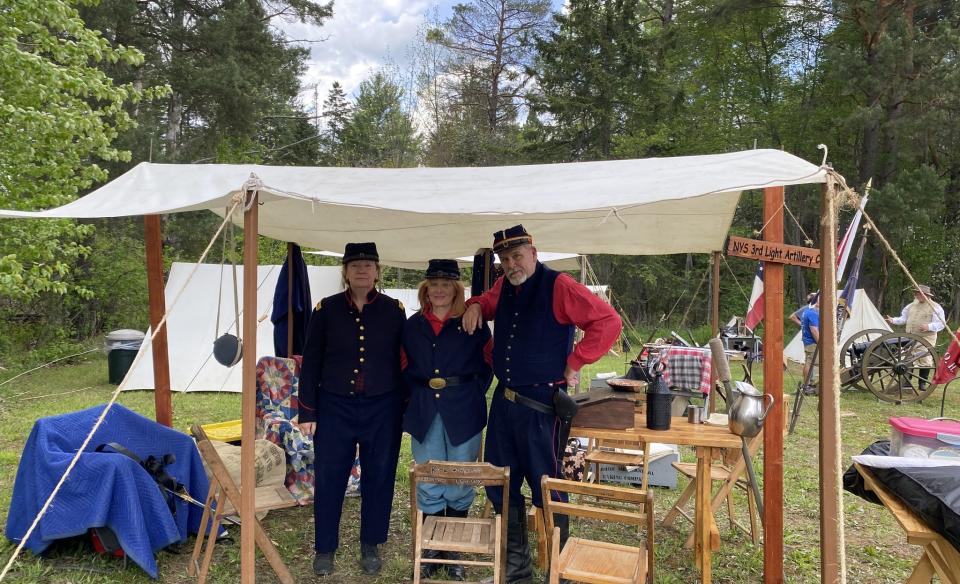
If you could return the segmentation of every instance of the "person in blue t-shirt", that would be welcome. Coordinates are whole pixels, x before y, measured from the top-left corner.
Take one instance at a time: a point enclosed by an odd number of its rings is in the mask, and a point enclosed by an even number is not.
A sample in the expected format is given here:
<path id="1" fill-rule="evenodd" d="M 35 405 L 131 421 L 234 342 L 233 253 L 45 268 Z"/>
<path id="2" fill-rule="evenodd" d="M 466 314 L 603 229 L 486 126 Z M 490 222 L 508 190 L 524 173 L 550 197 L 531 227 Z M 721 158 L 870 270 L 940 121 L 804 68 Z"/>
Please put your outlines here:
<path id="1" fill-rule="evenodd" d="M 803 379 L 805 383 L 812 368 L 817 366 L 814 356 L 819 339 L 819 296 L 814 301 L 812 305 L 805 310 L 801 318 L 801 332 L 805 355 L 805 362 L 803 368 Z M 810 377 L 811 381 L 811 385 L 815 385 L 814 381 L 816 378 L 816 370 L 813 369 L 813 373 Z"/>
<path id="2" fill-rule="evenodd" d="M 806 303 L 800 307 L 789 316 L 789 319 L 798 326 L 802 325 L 801 320 L 804 312 L 813 306 L 814 302 L 818 296 L 818 292 L 810 292 L 806 298 Z"/>

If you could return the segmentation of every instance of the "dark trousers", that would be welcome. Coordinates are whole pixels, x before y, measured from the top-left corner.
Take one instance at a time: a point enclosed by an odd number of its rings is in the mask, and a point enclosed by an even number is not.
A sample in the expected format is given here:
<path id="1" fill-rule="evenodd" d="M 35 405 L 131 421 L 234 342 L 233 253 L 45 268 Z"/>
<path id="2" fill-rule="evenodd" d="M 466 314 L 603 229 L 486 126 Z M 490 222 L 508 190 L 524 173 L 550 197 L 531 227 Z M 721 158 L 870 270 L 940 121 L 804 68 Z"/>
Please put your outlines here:
<path id="1" fill-rule="evenodd" d="M 505 398 L 502 388 L 498 387 L 492 400 L 485 443 L 485 460 L 497 466 L 510 466 L 511 478 L 509 498 L 511 507 L 525 508 L 525 500 L 521 492 L 522 483 L 526 479 L 531 491 L 533 505 L 542 508 L 541 479 L 544 474 L 553 478 L 560 477 L 560 465 L 556 457 L 559 426 L 559 420 L 554 416 L 536 411 L 526 406 L 509 401 Z M 502 512 L 502 487 L 486 487 L 487 496 L 498 513 Z M 544 393 L 536 397 L 545 398 L 552 389 L 541 388 L 533 390 Z"/>
<path id="2" fill-rule="evenodd" d="M 373 397 L 350 397 L 321 392 L 319 400 L 317 426 L 314 438 L 315 495 L 314 500 L 315 528 L 315 550 L 320 553 L 335 552 L 339 543 L 339 527 L 346 486 L 355 457 L 355 451 L 358 444 L 361 464 L 361 513 L 360 542 L 367 544 L 382 544 L 387 538 L 401 439 L 402 401 L 399 395 L 391 394 Z"/>

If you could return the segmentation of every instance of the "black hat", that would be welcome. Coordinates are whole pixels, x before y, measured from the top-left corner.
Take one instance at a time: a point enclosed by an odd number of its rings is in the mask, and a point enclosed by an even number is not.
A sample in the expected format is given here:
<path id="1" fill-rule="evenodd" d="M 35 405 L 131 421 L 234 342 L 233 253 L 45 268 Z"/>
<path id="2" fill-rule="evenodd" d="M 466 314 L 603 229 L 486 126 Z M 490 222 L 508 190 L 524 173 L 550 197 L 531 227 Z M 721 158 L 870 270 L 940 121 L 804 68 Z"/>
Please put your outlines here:
<path id="1" fill-rule="evenodd" d="M 345 249 L 341 264 L 345 265 L 352 261 L 359 260 L 366 260 L 379 262 L 379 257 L 375 242 L 366 242 L 364 243 L 347 243 Z"/>
<path id="2" fill-rule="evenodd" d="M 493 249 L 495 253 L 501 253 L 512 248 L 533 243 L 533 238 L 525 229 L 521 224 L 516 226 L 494 233 L 494 240 Z"/>
<path id="3" fill-rule="evenodd" d="M 438 278 L 456 280 L 460 280 L 460 270 L 457 261 L 452 259 L 431 259 L 426 270 L 426 278 L 431 279 Z"/>

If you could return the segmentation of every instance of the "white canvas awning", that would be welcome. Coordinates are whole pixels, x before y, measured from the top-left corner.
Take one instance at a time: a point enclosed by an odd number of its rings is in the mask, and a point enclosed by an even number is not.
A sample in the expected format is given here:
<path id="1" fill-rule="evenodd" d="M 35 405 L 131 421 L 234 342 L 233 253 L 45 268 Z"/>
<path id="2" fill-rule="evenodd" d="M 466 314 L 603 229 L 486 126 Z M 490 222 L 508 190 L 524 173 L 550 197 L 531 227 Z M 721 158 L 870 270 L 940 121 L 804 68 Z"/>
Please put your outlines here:
<path id="1" fill-rule="evenodd" d="M 233 195 L 251 187 L 260 190 L 259 232 L 263 235 L 317 249 L 341 250 L 345 241 L 376 241 L 383 261 L 418 262 L 440 255 L 448 257 L 468 256 L 491 241 L 493 232 L 523 222 L 540 249 L 630 255 L 709 252 L 722 249 L 741 191 L 766 187 L 825 182 L 825 170 L 780 150 L 753 150 L 715 155 L 506 167 L 382 169 L 285 167 L 239 164 L 188 165 L 143 163 L 86 196 L 59 208 L 38 212 L 0 211 L 0 217 L 85 218 L 143 215 L 207 209 L 223 214 Z"/>

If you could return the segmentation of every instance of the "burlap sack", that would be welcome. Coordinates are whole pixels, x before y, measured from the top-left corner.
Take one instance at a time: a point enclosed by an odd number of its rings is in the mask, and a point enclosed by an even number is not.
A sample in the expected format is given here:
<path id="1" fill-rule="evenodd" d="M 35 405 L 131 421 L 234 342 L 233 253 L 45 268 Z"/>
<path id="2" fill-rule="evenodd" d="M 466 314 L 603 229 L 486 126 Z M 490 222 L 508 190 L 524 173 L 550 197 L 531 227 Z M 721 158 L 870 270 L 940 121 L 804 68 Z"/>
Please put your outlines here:
<path id="1" fill-rule="evenodd" d="M 256 486 L 284 486 L 286 471 L 285 453 L 282 448 L 265 439 L 257 439 L 255 443 L 255 466 Z M 238 487 L 241 481 L 240 476 L 241 447 L 218 441 L 210 441 L 218 453 L 231 477 Z M 257 518 L 262 519 L 267 513 L 257 513 Z M 212 476 L 210 470 L 205 466 L 208 479 Z"/>

